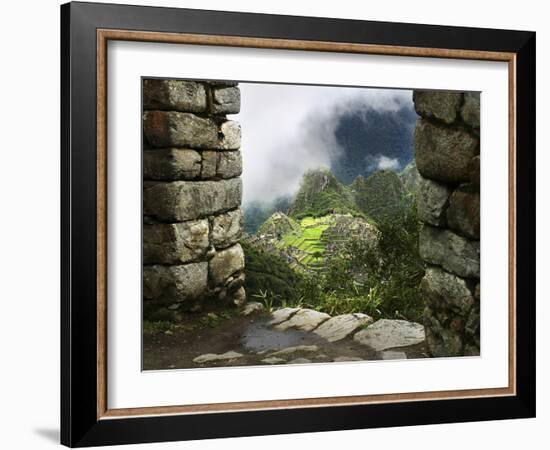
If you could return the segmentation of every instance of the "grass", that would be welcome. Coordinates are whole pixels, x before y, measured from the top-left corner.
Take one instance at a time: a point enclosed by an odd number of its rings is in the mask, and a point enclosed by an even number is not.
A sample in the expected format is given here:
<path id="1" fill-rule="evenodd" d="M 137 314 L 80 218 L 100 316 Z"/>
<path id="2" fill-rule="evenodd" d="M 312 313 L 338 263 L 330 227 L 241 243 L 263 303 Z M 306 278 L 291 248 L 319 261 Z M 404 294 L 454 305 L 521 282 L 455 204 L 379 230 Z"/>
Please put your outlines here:
<path id="1" fill-rule="evenodd" d="M 152 335 L 156 334 L 163 333 L 168 330 L 170 330 L 172 326 L 172 322 L 166 321 L 157 321 L 143 320 L 143 334 L 148 335 Z"/>
<path id="2" fill-rule="evenodd" d="M 169 320 L 161 320 L 146 318 L 143 321 L 143 335 L 173 334 L 179 330 L 191 331 L 208 328 L 215 328 L 227 320 L 232 318 L 239 313 L 236 309 L 226 305 L 216 305 L 212 310 L 200 312 L 188 312 L 184 315 L 178 315 L 177 319 L 173 314 Z"/>
<path id="3" fill-rule="evenodd" d="M 418 240 L 419 226 L 415 204 L 404 205 L 400 212 L 392 217 L 381 216 L 375 221 L 368 219 L 369 223 L 376 226 L 379 242 L 374 248 L 370 239 L 364 239 L 350 227 L 348 233 L 347 222 L 334 214 L 317 217 L 310 214 L 299 219 L 299 229 L 293 229 L 277 239 L 276 244 L 281 250 L 292 248 L 299 250 L 281 251 L 282 256 L 259 254 L 253 249 L 245 249 L 247 281 L 246 289 L 249 296 L 262 302 L 267 310 L 283 305 L 307 307 L 333 315 L 361 312 L 368 314 L 376 320 L 380 318 L 397 318 L 421 322 L 426 300 L 419 285 L 424 273 L 424 263 L 418 253 Z"/>
<path id="4" fill-rule="evenodd" d="M 332 316 L 359 312 L 367 314 L 378 318 L 381 314 L 379 308 L 381 300 L 379 296 L 369 294 L 361 296 L 346 296 L 334 291 L 330 291 L 320 295 L 312 302 L 307 304 L 308 307 L 328 314 Z"/>
<path id="5" fill-rule="evenodd" d="M 298 297 L 301 290 L 302 278 L 300 274 L 296 271 L 292 270 L 287 261 L 277 255 L 261 251 L 246 243 L 241 243 L 245 256 L 245 287 L 248 297 L 256 299 L 264 304 L 265 308 L 269 308 L 268 301 L 277 305 L 284 300 L 293 301 Z"/>
<path id="6" fill-rule="evenodd" d="M 326 247 L 326 243 L 322 236 L 324 231 L 327 230 L 332 222 L 331 216 L 317 217 L 308 216 L 300 219 L 300 230 L 291 231 L 283 236 L 277 244 L 278 248 L 294 247 L 305 253 L 298 258 L 300 263 L 309 266 L 318 266 L 323 263 L 323 257 Z"/>

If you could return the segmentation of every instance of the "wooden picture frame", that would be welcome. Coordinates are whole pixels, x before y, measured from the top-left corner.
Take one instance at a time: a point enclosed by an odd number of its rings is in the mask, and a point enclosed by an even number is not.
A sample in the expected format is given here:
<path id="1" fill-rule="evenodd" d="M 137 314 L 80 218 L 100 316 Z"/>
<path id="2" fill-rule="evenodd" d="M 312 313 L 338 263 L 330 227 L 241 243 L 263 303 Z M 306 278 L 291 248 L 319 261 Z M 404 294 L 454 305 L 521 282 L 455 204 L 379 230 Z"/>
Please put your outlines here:
<path id="1" fill-rule="evenodd" d="M 283 16 L 85 3 L 76 2 L 61 6 L 61 119 L 61 201 L 62 205 L 61 274 L 61 442 L 69 447 L 318 431 L 531 417 L 535 414 L 535 33 L 530 32 Z M 106 275 L 107 271 L 106 184 L 107 119 L 106 114 L 106 45 L 109 40 L 117 40 L 332 52 L 505 61 L 509 68 L 509 253 L 510 259 L 509 312 L 509 384 L 507 388 L 284 400 L 256 402 L 220 403 L 197 406 L 181 405 L 127 409 L 109 409 L 107 404 L 106 347 Z"/>

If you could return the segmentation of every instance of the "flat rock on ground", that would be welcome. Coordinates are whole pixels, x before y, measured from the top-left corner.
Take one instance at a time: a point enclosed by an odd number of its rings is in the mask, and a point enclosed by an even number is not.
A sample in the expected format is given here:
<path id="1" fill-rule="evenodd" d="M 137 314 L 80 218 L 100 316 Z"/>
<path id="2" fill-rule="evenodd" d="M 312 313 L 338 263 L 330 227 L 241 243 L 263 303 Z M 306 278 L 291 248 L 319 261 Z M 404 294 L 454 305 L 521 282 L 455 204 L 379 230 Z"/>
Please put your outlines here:
<path id="1" fill-rule="evenodd" d="M 306 363 L 303 359 L 316 363 L 377 360 L 389 358 L 403 359 L 403 352 L 408 359 L 427 358 L 425 342 L 415 343 L 424 336 L 417 339 L 406 339 L 403 346 L 393 351 L 377 350 L 361 342 L 367 339 L 363 331 L 380 327 L 380 323 L 368 325 L 365 330 L 355 331 L 343 339 L 331 342 L 312 331 L 303 331 L 296 328 L 289 328 L 282 331 L 277 330 L 270 323 L 274 317 L 263 309 L 248 316 L 237 314 L 221 321 L 213 328 L 209 326 L 197 326 L 197 322 L 204 314 L 192 315 L 184 322 L 166 332 L 144 334 L 144 370 L 192 368 L 265 365 L 270 364 L 285 364 L 297 360 Z M 274 314 L 277 319 L 290 318 L 298 312 L 299 308 L 289 308 L 280 313 Z M 400 344 L 392 341 L 383 347 L 393 347 Z M 354 334 L 365 339 L 353 339 Z M 415 323 L 408 327 L 414 329 Z"/>
<path id="2" fill-rule="evenodd" d="M 358 313 L 346 314 L 333 317 L 324 322 L 313 331 L 316 334 L 330 342 L 335 342 L 344 339 L 352 333 L 358 328 L 373 322 L 373 320 L 369 315 Z"/>
<path id="3" fill-rule="evenodd" d="M 247 316 L 253 313 L 258 312 L 263 310 L 263 306 L 261 303 L 257 302 L 247 302 L 242 311 L 243 315 Z"/>
<path id="4" fill-rule="evenodd" d="M 283 358 L 271 357 L 267 357 L 269 358 L 262 359 L 261 362 L 267 364 L 277 364 L 286 363 L 286 360 L 282 359 Z"/>
<path id="5" fill-rule="evenodd" d="M 234 351 L 229 351 L 222 354 L 218 354 L 210 353 L 201 355 L 193 359 L 194 362 L 201 364 L 209 362 L 227 360 L 236 359 L 242 357 L 243 355 Z"/>
<path id="6" fill-rule="evenodd" d="M 297 358 L 290 361 L 289 360 L 289 364 L 304 364 L 311 363 L 312 361 L 306 358 Z"/>
<path id="7" fill-rule="evenodd" d="M 403 320 L 399 320 L 381 319 L 364 329 L 358 332 L 354 336 L 354 340 L 360 344 L 368 346 L 377 351 L 400 347 L 404 347 L 421 343 L 425 340 L 425 336 L 424 327 L 420 324 Z"/>
<path id="8" fill-rule="evenodd" d="M 275 325 L 275 329 L 280 330 L 285 330 L 289 328 L 295 328 L 304 331 L 311 331 L 331 317 L 328 314 L 309 309 L 300 309 L 287 320 L 284 321 Z"/>
<path id="9" fill-rule="evenodd" d="M 349 356 L 349 357 L 344 356 L 342 357 L 337 357 L 333 359 L 333 362 L 352 362 L 363 361 L 363 359 L 358 357 Z"/>
<path id="10" fill-rule="evenodd" d="M 381 353 L 381 356 L 383 360 L 396 360 L 407 359 L 407 356 L 405 352 L 395 351 L 385 351 Z"/>
<path id="11" fill-rule="evenodd" d="M 284 308 L 276 310 L 271 314 L 271 319 L 269 323 L 271 325 L 276 325 L 285 321 L 289 319 L 291 316 L 299 311 L 299 308 Z"/>
<path id="12" fill-rule="evenodd" d="M 287 347 L 272 353 L 269 355 L 270 357 L 275 356 L 287 355 L 296 353 L 301 352 L 315 352 L 319 351 L 319 347 L 315 345 L 298 345 L 300 346 Z"/>

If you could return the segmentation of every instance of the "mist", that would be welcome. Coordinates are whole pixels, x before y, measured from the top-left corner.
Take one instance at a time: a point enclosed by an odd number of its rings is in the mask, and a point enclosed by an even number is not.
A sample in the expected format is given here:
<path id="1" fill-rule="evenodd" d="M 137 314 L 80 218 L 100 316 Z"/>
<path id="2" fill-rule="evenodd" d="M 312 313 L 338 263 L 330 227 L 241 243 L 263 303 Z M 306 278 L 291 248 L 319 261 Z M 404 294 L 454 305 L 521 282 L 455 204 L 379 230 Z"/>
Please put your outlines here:
<path id="1" fill-rule="evenodd" d="M 243 177 L 243 202 L 245 206 L 253 201 L 270 202 L 280 197 L 295 194 L 305 170 L 323 167 L 329 168 L 345 151 L 337 138 L 337 128 L 341 117 L 352 114 L 369 121 L 368 113 L 373 111 L 398 114 L 403 108 L 412 109 L 412 92 L 407 90 L 352 88 L 272 84 L 240 83 L 241 97 L 241 112 L 233 117 L 240 122 L 242 130 Z M 365 154 L 364 163 L 366 169 L 400 169 L 400 164 L 397 158 L 377 152 L 373 154 Z"/>

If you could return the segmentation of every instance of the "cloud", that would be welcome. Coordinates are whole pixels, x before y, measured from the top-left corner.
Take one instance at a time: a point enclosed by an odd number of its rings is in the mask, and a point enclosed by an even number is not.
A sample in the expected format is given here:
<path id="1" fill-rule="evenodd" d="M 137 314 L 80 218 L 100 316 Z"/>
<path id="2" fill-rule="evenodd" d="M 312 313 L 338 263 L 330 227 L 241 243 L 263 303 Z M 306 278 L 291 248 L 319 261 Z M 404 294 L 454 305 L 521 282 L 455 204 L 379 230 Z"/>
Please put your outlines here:
<path id="1" fill-rule="evenodd" d="M 233 117 L 241 123 L 242 132 L 243 174 L 243 200 L 245 204 L 253 200 L 270 201 L 280 196 L 293 194 L 298 188 L 303 173 L 309 169 L 329 166 L 343 151 L 335 136 L 338 118 L 349 112 L 367 112 L 371 109 L 394 112 L 411 103 L 411 91 L 398 90 L 251 83 L 240 83 L 241 95 L 241 112 Z M 396 164 L 393 159 L 387 158 L 377 163 L 389 167 Z"/>
<path id="2" fill-rule="evenodd" d="M 400 168 L 399 158 L 390 158 L 384 155 L 378 155 L 372 159 L 372 157 L 367 159 L 368 168 L 371 170 L 385 170 L 389 169 L 392 170 L 396 170 Z"/>
<path id="3" fill-rule="evenodd" d="M 399 162 L 397 158 L 389 158 L 385 156 L 381 155 L 383 156 L 380 156 L 377 168 L 382 170 L 387 169 L 392 169 L 394 170 L 399 168 Z"/>

